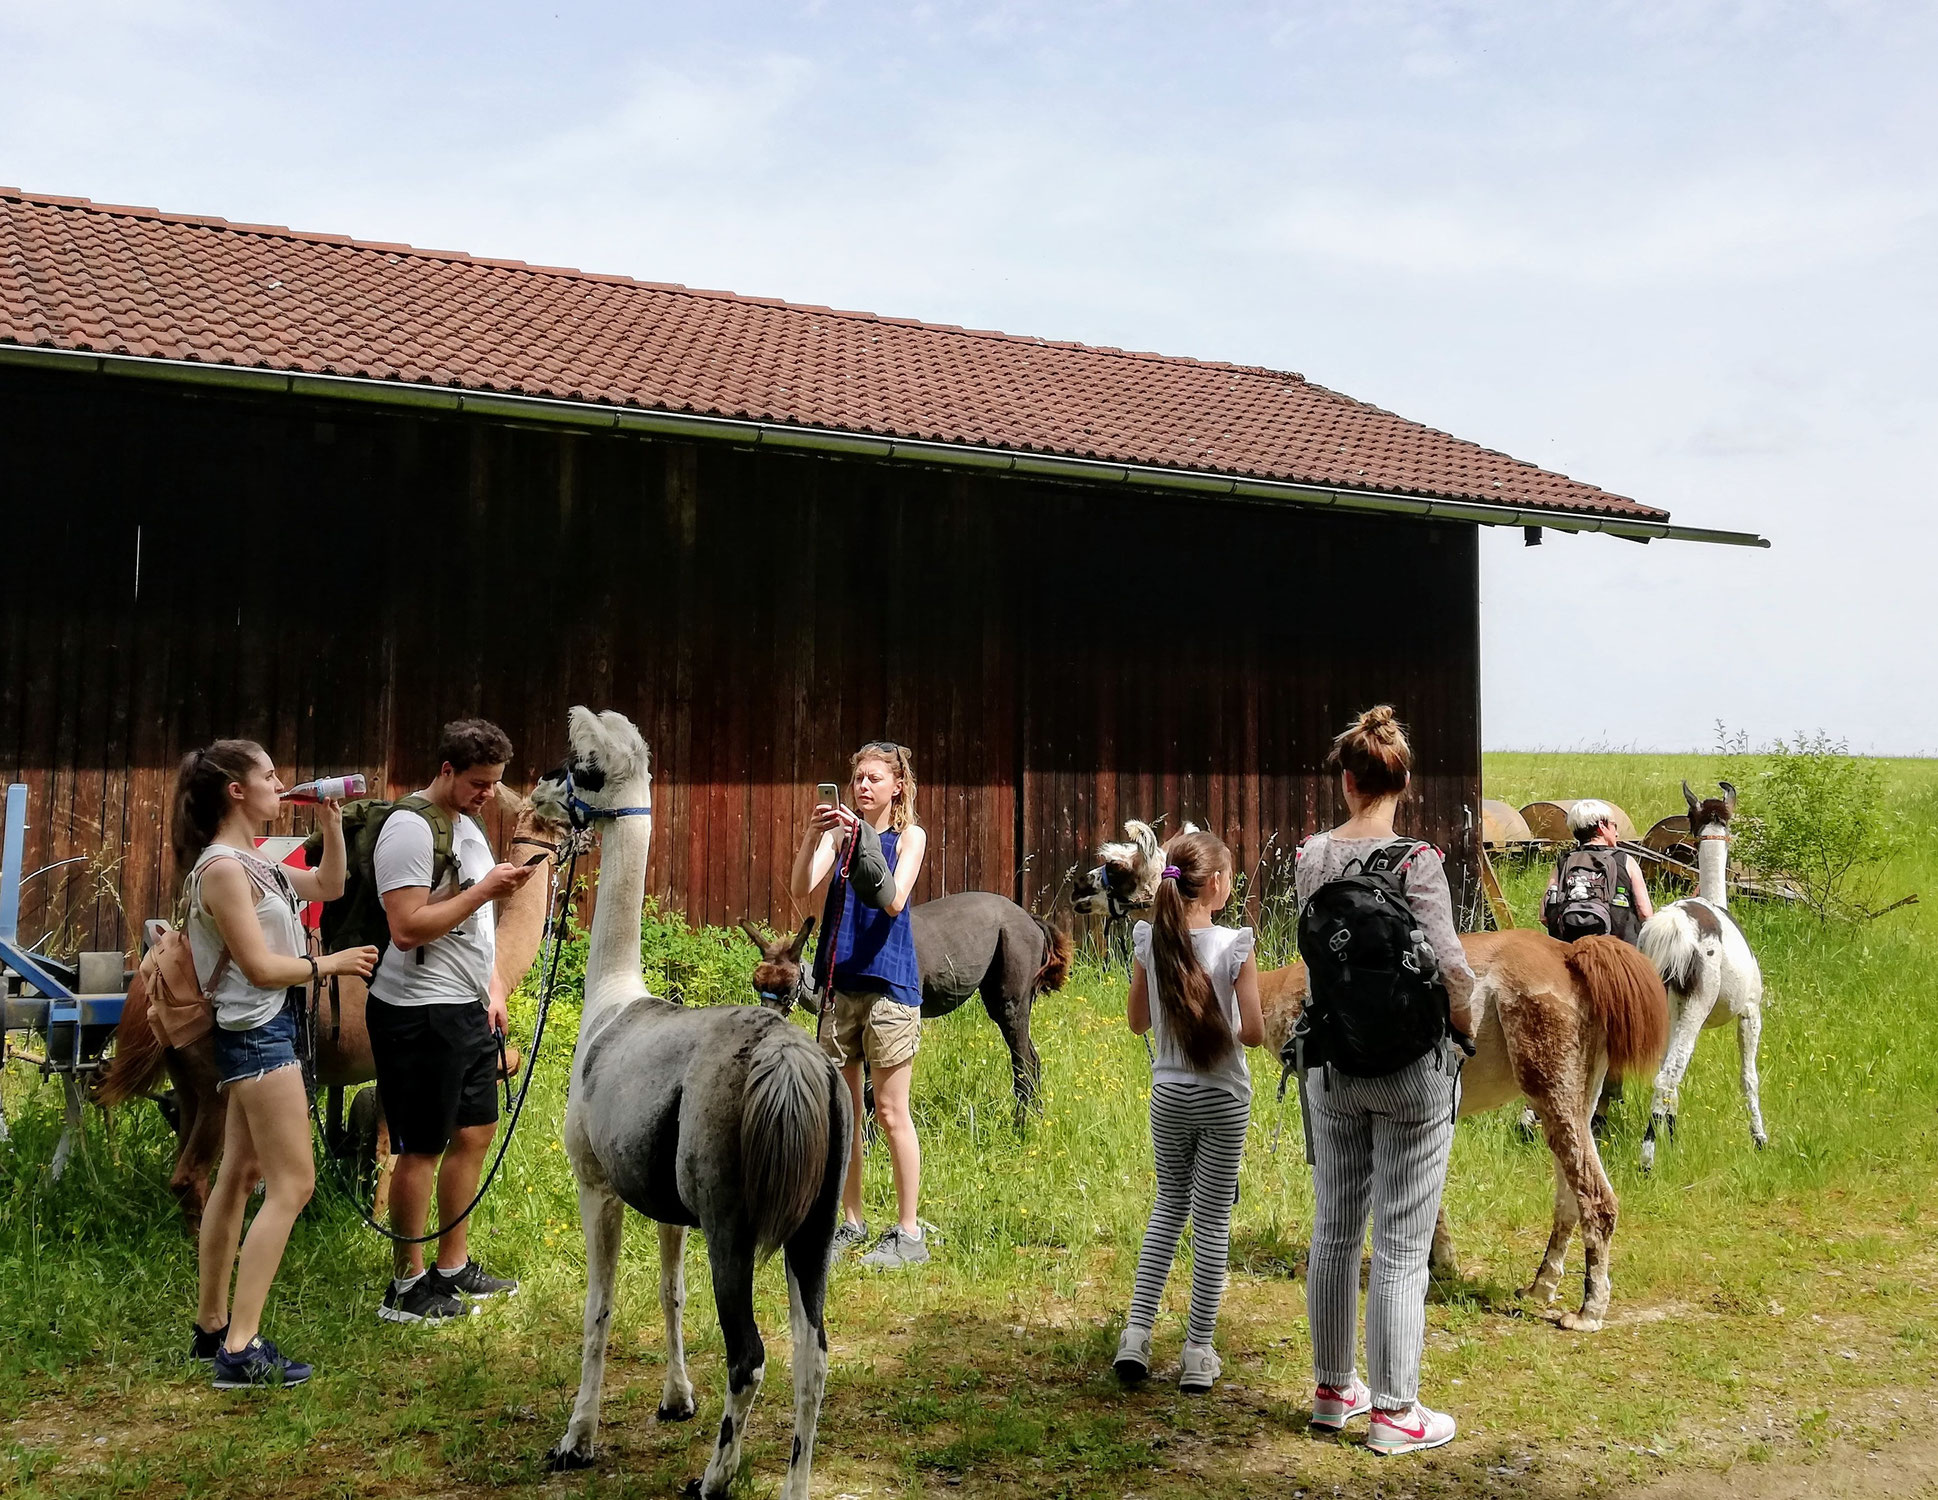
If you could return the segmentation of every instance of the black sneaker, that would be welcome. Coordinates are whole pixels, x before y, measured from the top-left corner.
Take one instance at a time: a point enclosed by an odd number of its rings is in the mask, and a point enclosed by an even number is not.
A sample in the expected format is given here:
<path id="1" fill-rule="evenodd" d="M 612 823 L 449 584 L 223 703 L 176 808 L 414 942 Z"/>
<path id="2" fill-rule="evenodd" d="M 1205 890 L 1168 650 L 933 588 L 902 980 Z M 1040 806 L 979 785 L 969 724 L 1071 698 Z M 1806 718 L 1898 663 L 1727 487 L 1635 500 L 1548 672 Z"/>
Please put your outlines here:
<path id="1" fill-rule="evenodd" d="M 378 1312 L 380 1319 L 401 1323 L 439 1323 L 471 1314 L 475 1309 L 468 1303 L 444 1288 L 433 1269 L 418 1277 L 406 1290 L 394 1278 L 389 1284 Z"/>
<path id="2" fill-rule="evenodd" d="M 829 1250 L 829 1260 L 830 1268 L 840 1258 L 854 1248 L 867 1243 L 871 1232 L 866 1221 L 847 1220 L 844 1216 L 838 1225 L 831 1240 Z"/>
<path id="3" fill-rule="evenodd" d="M 438 1278 L 439 1288 L 449 1294 L 477 1300 L 500 1296 L 509 1297 L 517 1295 L 520 1283 L 514 1279 L 496 1277 L 486 1272 L 473 1258 L 457 1271 L 448 1273 L 436 1267 L 429 1274 Z"/>
<path id="4" fill-rule="evenodd" d="M 223 1348 L 218 1349 L 213 1361 L 213 1388 L 223 1390 L 242 1389 L 266 1386 L 292 1386 L 302 1384 L 311 1378 L 313 1371 L 310 1365 L 297 1362 L 282 1356 L 273 1343 L 257 1336 L 240 1352 L 232 1353 Z"/>
<path id="5" fill-rule="evenodd" d="M 205 1332 L 198 1323 L 192 1325 L 191 1351 L 190 1356 L 192 1360 L 207 1364 L 212 1363 L 223 1348 L 228 1326 L 214 1332 Z"/>

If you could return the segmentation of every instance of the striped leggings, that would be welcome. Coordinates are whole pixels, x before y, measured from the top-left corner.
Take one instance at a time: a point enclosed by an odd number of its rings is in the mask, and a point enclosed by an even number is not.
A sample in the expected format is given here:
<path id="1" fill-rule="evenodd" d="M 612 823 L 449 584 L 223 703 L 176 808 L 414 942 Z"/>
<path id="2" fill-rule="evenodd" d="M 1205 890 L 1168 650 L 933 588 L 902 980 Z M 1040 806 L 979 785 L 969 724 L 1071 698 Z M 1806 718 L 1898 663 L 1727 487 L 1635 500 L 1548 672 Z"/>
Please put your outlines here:
<path id="1" fill-rule="evenodd" d="M 1193 1272 L 1187 1343 L 1212 1344 L 1226 1279 L 1231 1212 L 1236 1200 L 1239 1170 L 1250 1118 L 1250 1102 L 1221 1089 L 1198 1084 L 1163 1081 L 1153 1084 L 1150 1107 L 1157 1185 L 1156 1199 L 1142 1244 L 1128 1324 L 1149 1330 L 1153 1326 L 1187 1216 L 1193 1229 Z"/>
<path id="2" fill-rule="evenodd" d="M 1437 1050 L 1394 1075 L 1369 1080 L 1317 1069 L 1308 1074 L 1309 1128 L 1314 1150 L 1315 1220 L 1306 1282 L 1316 1381 L 1344 1390 L 1354 1377 L 1359 1271 L 1369 1209 L 1373 1222 L 1373 1253 L 1366 1308 L 1368 1380 L 1376 1407 L 1401 1410 L 1416 1400 L 1424 1334 L 1428 1261 L 1452 1140 L 1458 1078 Z"/>

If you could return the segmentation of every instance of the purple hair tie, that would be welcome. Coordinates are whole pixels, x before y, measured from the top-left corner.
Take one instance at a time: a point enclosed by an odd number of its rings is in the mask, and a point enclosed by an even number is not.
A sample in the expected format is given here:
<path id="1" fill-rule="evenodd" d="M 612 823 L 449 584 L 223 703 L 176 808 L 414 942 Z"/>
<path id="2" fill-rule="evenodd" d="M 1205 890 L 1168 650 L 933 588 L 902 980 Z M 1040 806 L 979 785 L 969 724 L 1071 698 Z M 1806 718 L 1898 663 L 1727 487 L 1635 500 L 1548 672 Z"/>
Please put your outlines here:
<path id="1" fill-rule="evenodd" d="M 1181 878 L 1181 869 L 1174 865 L 1166 865 L 1162 871 L 1161 878 L 1175 881 Z"/>

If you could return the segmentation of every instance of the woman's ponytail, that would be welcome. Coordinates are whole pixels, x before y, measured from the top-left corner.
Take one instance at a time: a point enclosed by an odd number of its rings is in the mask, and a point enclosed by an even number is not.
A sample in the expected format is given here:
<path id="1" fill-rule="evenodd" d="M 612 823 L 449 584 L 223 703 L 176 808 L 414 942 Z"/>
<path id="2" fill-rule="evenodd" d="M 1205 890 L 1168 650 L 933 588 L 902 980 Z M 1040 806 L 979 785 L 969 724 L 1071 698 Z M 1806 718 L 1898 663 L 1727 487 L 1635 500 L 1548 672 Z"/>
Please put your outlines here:
<path id="1" fill-rule="evenodd" d="M 208 847 L 229 810 L 228 785 L 245 780 L 268 756 L 261 746 L 252 740 L 225 738 L 202 750 L 191 751 L 181 761 L 175 781 L 170 837 L 179 872 L 186 873 Z"/>
<path id="2" fill-rule="evenodd" d="M 1151 942 L 1151 969 L 1159 1003 L 1181 1051 L 1196 1069 L 1207 1069 L 1224 1059 L 1234 1046 L 1234 1037 L 1207 972 L 1199 961 L 1185 919 L 1185 902 L 1201 899 L 1218 873 L 1230 869 L 1231 856 L 1226 844 L 1208 832 L 1192 832 L 1181 835 L 1166 846 L 1164 874 L 1155 895 Z"/>

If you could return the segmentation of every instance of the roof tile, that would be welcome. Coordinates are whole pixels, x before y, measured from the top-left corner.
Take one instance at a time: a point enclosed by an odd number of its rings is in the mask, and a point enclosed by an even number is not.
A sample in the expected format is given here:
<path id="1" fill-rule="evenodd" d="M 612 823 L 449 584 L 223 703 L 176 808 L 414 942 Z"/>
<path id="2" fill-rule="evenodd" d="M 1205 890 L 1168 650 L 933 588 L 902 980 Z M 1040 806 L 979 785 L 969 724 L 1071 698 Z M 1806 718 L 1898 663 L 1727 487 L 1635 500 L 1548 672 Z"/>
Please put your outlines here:
<path id="1" fill-rule="evenodd" d="M 1294 373 L 1020 336 L 441 251 L 0 189 L 0 342 L 130 352 L 293 372 L 366 371 L 388 380 L 740 418 L 1351 488 L 1658 519 L 1665 513 L 1355 401 Z"/>

